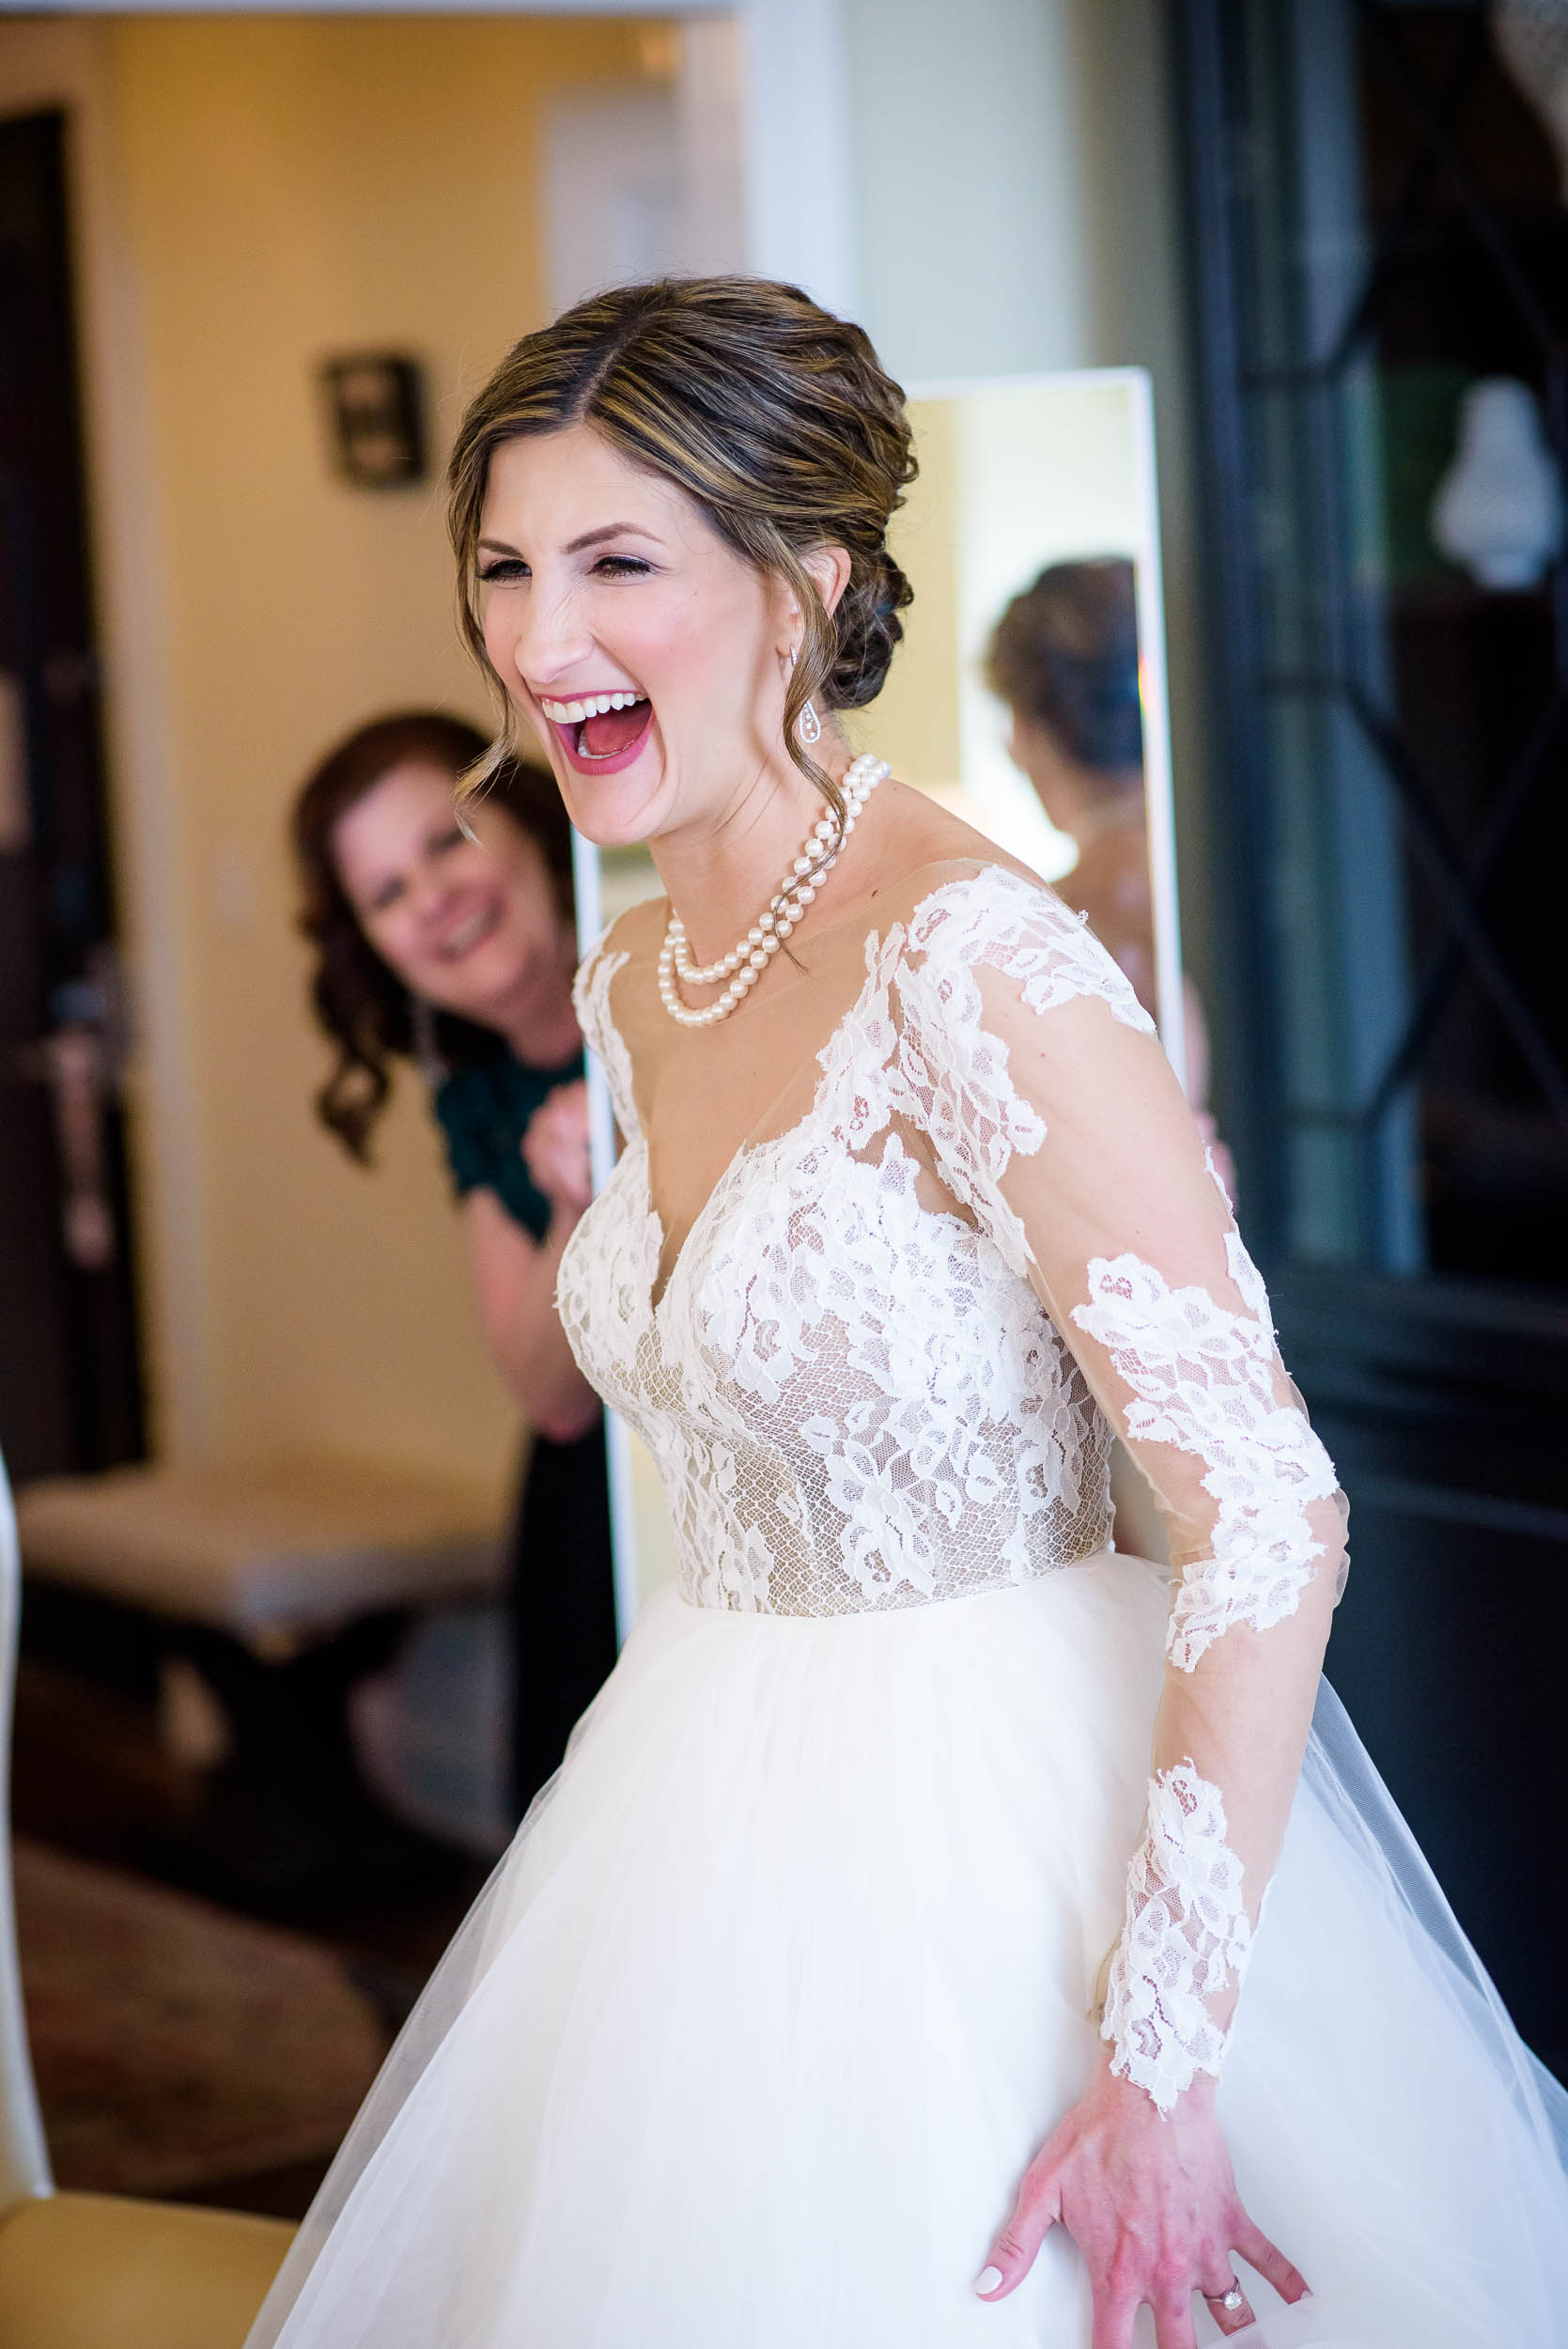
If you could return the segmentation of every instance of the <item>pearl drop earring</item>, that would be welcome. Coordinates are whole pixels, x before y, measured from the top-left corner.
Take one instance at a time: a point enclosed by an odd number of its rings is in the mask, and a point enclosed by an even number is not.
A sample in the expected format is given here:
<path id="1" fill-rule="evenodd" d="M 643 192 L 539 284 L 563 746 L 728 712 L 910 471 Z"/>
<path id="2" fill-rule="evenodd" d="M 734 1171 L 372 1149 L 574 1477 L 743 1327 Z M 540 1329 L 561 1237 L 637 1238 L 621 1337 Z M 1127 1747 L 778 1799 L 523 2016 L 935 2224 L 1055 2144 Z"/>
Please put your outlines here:
<path id="1" fill-rule="evenodd" d="M 821 738 L 822 725 L 812 700 L 808 697 L 804 703 L 799 717 L 797 729 L 801 741 L 808 747 L 814 746 Z M 790 657 L 790 672 L 793 677 L 799 656 L 792 650 Z"/>

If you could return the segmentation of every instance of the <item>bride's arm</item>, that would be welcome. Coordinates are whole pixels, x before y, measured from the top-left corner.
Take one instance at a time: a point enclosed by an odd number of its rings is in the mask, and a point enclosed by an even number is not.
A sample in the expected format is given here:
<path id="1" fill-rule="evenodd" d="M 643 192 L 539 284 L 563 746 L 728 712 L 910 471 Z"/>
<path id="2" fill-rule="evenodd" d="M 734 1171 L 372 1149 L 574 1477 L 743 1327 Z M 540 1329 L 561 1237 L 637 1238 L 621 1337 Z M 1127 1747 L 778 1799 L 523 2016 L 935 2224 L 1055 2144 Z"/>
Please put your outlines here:
<path id="1" fill-rule="evenodd" d="M 1294 2298 L 1301 2279 L 1244 2219 L 1213 2115 L 1212 2093 L 1252 1937 L 1287 1823 L 1343 1563 L 1343 1509 L 1331 1467 L 1278 1359 L 1265 1299 L 1158 1044 L 1092 944 L 1046 899 L 1032 915 L 1001 932 L 994 921 L 965 941 L 936 932 L 903 987 L 904 1062 L 914 1093 L 924 1093 L 944 1174 L 1044 1302 L 1154 1489 L 1171 1535 L 1172 1600 L 1163 1695 L 1154 1727 L 1145 1835 L 1128 1871 L 1125 1926 L 1106 1970 L 1103 2066 L 1089 2094 L 1045 2149 L 992 2255 L 998 2297 L 1020 2281 L 1048 2224 L 1066 2222 L 1090 2261 L 1107 2343 L 1126 2339 L 1140 2299 L 1155 2305 L 1161 2343 L 1189 2341 L 1189 2294 L 1225 2283 L 1233 2246 Z"/>

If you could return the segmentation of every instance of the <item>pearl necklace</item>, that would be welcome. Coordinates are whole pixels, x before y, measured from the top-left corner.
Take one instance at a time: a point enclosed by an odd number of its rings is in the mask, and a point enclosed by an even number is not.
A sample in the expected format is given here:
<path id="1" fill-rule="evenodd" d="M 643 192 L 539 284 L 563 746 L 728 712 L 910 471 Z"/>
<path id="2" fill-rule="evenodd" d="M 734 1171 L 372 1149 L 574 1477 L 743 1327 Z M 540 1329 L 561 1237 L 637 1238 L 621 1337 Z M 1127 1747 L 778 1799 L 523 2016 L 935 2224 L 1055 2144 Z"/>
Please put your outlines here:
<path id="1" fill-rule="evenodd" d="M 709 965 L 698 966 L 691 961 L 684 924 L 673 908 L 658 963 L 658 988 L 666 1012 L 680 1024 L 692 1027 L 715 1024 L 735 1011 L 802 918 L 844 848 L 872 792 L 890 770 L 888 763 L 865 753 L 853 762 L 843 780 L 844 815 L 841 822 L 829 816 L 820 818 L 757 921 L 733 948 Z M 681 1002 L 676 978 L 688 986 L 711 985 L 724 978 L 729 982 L 715 1002 L 697 1009 Z"/>

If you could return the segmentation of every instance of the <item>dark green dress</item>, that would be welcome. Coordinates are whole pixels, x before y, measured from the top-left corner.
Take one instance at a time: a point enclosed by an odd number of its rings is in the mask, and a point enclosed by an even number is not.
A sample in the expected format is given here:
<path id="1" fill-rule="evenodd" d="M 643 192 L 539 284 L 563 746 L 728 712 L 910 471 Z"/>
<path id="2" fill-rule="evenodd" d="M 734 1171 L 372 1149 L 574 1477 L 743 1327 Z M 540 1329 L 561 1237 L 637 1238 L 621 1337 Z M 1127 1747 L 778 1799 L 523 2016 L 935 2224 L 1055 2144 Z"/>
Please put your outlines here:
<path id="1" fill-rule="evenodd" d="M 614 1663 L 615 1639 L 609 1505 L 602 1422 L 570 1443 L 536 1437 L 516 1515 L 509 1587 L 514 1677 L 514 1798 L 519 1816 L 562 1760 L 567 1735 Z M 520 1145 L 529 1122 L 551 1091 L 582 1076 L 582 1054 L 548 1070 L 526 1066 L 502 1046 L 491 1059 L 456 1068 L 432 1095 L 458 1197 L 488 1188 L 536 1242 L 544 1240 L 551 1206 L 530 1180 Z"/>
<path id="2" fill-rule="evenodd" d="M 555 1088 L 577 1081 L 584 1074 L 582 1051 L 556 1067 L 539 1068 L 524 1065 L 503 1046 L 492 1058 L 455 1069 L 434 1092 L 432 1106 L 443 1133 L 453 1183 L 459 1199 L 479 1188 L 492 1189 L 515 1221 L 536 1241 L 543 1241 L 551 1221 L 551 1205 L 532 1182 L 521 1154 L 521 1140 L 535 1113 Z"/>

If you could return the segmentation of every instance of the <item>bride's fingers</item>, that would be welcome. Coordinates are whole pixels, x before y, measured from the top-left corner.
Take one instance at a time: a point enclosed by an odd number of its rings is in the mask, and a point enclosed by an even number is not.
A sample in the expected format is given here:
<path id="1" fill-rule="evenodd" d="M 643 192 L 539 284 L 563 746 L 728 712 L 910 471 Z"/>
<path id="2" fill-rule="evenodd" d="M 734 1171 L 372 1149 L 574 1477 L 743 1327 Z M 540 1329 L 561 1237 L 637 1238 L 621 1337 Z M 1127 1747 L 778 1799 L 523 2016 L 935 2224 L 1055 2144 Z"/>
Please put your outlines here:
<path id="1" fill-rule="evenodd" d="M 1154 2302 L 1157 2349 L 1198 2349 L 1189 2294 L 1182 2294 L 1177 2299 Z"/>
<path id="2" fill-rule="evenodd" d="M 1224 2336 L 1238 2332 L 1255 2322 L 1255 2313 L 1234 2275 L 1218 2284 L 1218 2289 L 1203 2289 L 1201 2295 L 1214 2321 Z M 1234 2293 L 1236 2296 L 1234 2307 L 1225 2305 Z"/>
<path id="3" fill-rule="evenodd" d="M 1094 2291 L 1091 2349 L 1132 2349 L 1134 2327 L 1141 2299 L 1107 2283 Z"/>
<path id="4" fill-rule="evenodd" d="M 975 2293 L 985 2300 L 999 2300 L 1007 2296 L 1028 2274 L 1048 2230 L 1060 2217 L 1060 2186 L 1053 2170 L 1038 2164 L 1026 2172 L 1008 2220 L 993 2241 L 986 2262 L 975 2282 Z"/>
<path id="5" fill-rule="evenodd" d="M 1233 2237 L 1234 2247 L 1247 2263 L 1266 2279 L 1282 2300 L 1290 2305 L 1310 2295 L 1310 2288 L 1301 2274 L 1278 2248 L 1256 2227 L 1243 2210 L 1239 2215 Z"/>

